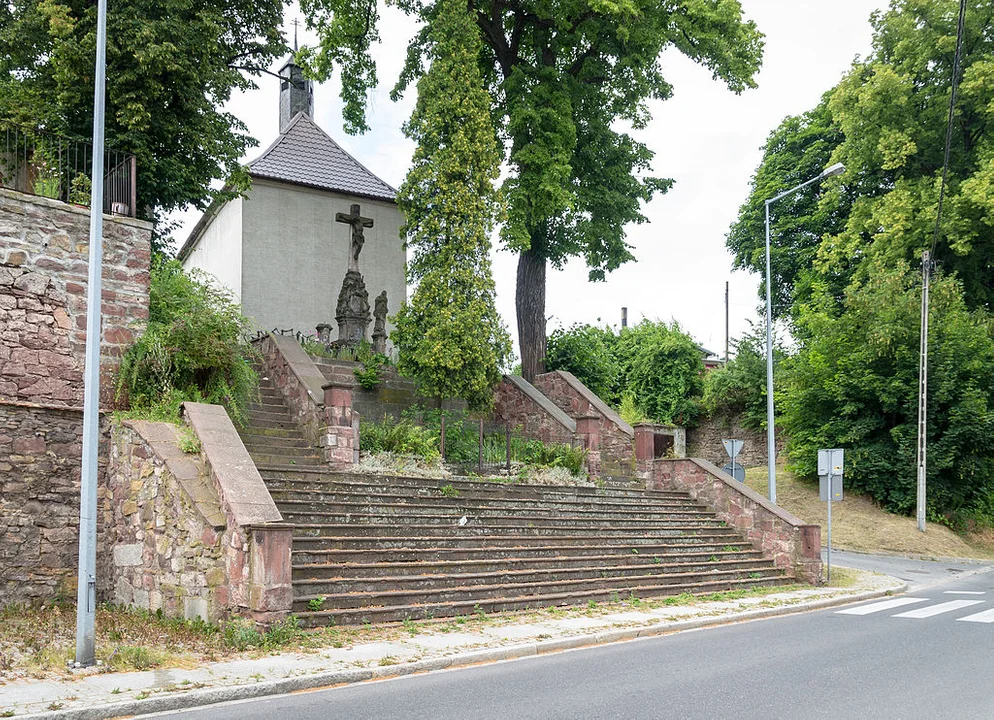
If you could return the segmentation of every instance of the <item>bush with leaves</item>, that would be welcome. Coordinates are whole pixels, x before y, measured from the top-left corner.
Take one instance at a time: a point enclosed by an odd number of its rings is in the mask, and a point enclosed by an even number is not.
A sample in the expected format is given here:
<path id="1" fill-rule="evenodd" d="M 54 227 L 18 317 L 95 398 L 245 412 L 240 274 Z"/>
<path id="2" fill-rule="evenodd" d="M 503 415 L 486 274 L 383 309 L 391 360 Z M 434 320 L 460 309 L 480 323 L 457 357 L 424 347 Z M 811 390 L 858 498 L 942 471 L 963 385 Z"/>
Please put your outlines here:
<path id="1" fill-rule="evenodd" d="M 373 454 L 384 452 L 406 455 L 414 455 L 431 462 L 439 456 L 439 437 L 432 429 L 420 425 L 407 418 L 397 420 L 389 416 L 384 416 L 381 421 L 360 420 L 360 450 Z"/>
<path id="2" fill-rule="evenodd" d="M 703 394 L 701 403 L 703 411 L 709 416 L 741 416 L 743 426 L 757 430 L 766 428 L 766 367 L 765 336 L 762 329 L 754 328 L 738 342 L 736 356 L 727 363 L 706 373 L 704 377 Z M 783 356 L 782 350 L 774 345 L 774 365 L 778 365 Z M 775 378 L 779 378 L 779 373 L 775 371 Z"/>
<path id="3" fill-rule="evenodd" d="M 621 331 L 614 346 L 615 355 L 621 368 L 623 392 L 632 392 L 637 409 L 656 422 L 690 426 L 695 425 L 700 412 L 700 398 L 703 388 L 704 365 L 701 351 L 695 341 L 674 322 L 670 324 L 644 320 L 637 325 Z"/>
<path id="4" fill-rule="evenodd" d="M 864 283 L 849 286 L 840 312 L 832 295 L 806 306 L 799 315 L 799 327 L 804 339 L 800 352 L 786 363 L 782 422 L 789 438 L 788 451 L 793 467 L 804 477 L 815 479 L 817 450 L 826 447 L 846 448 L 846 480 L 853 489 L 866 492 L 892 512 L 910 514 L 916 506 L 916 471 L 920 296 L 920 275 L 901 262 L 894 268 L 876 263 Z M 929 516 L 955 525 L 968 518 L 994 521 L 994 318 L 982 310 L 968 311 L 961 284 L 956 278 L 939 276 L 932 281 L 931 302 L 927 483 Z"/>
<path id="5" fill-rule="evenodd" d="M 575 324 L 568 329 L 558 328 L 548 337 L 545 362 L 547 371 L 562 370 L 570 372 L 606 402 L 614 404 L 619 398 L 620 366 L 612 351 L 616 337 L 610 328 L 584 324 Z"/>
<path id="6" fill-rule="evenodd" d="M 200 272 L 185 273 L 178 262 L 159 260 L 152 267 L 149 306 L 149 321 L 145 331 L 123 356 L 117 387 L 118 398 L 127 398 L 131 408 L 163 418 L 176 419 L 179 403 L 188 400 L 224 405 L 237 423 L 243 420 L 245 407 L 255 393 L 258 378 L 250 363 L 252 351 L 247 342 L 249 327 L 238 306 L 227 292 L 218 289 Z"/>

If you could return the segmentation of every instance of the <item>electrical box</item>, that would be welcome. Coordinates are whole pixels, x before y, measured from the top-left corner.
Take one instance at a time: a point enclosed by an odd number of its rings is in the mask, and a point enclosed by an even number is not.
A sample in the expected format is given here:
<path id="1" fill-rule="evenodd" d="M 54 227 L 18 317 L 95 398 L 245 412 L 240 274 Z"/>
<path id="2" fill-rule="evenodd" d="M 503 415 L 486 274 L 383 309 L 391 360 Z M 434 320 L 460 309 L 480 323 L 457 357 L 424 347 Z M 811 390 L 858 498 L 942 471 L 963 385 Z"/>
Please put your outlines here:
<path id="1" fill-rule="evenodd" d="M 818 475 L 823 476 L 827 475 L 840 476 L 844 474 L 844 449 L 822 449 L 818 451 Z"/>
<path id="2" fill-rule="evenodd" d="M 826 502 L 838 502 L 843 500 L 843 477 L 840 475 L 831 475 L 831 497 L 829 497 L 829 475 L 820 475 L 819 480 L 820 500 Z"/>

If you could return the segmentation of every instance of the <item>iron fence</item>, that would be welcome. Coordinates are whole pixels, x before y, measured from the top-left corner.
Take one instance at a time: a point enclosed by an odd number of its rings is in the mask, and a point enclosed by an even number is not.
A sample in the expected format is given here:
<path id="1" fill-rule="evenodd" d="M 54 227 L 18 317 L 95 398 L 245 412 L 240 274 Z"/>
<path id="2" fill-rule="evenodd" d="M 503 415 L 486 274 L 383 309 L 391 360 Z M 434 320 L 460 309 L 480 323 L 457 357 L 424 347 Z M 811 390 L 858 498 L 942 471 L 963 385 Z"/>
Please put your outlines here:
<path id="1" fill-rule="evenodd" d="M 21 192 L 55 199 L 86 207 L 90 204 L 93 163 L 91 143 L 21 126 L 0 120 L 0 186 Z M 136 217 L 136 159 L 133 155 L 108 148 L 104 155 L 103 196 L 103 213 Z"/>

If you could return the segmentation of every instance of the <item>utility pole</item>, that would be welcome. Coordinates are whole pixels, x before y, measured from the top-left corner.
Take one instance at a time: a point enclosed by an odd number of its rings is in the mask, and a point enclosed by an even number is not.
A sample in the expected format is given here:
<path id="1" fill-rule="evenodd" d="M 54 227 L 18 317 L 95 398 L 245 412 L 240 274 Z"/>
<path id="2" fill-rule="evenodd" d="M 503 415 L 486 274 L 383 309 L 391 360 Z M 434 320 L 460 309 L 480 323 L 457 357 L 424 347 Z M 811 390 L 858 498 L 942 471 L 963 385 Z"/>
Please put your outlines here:
<path id="1" fill-rule="evenodd" d="M 77 621 L 75 667 L 86 667 L 95 664 L 96 547 L 97 491 L 100 373 L 102 252 L 102 212 L 103 208 L 106 24 L 107 0 L 98 0 L 95 75 L 91 195 L 89 236 L 87 314 L 84 377 L 84 408 L 81 470 L 79 545 L 77 583 Z"/>
<path id="2" fill-rule="evenodd" d="M 919 389 L 917 454 L 916 462 L 917 474 L 917 524 L 920 531 L 925 533 L 927 446 L 927 390 L 929 290 L 931 267 L 930 251 L 926 250 L 922 255 L 922 275 L 923 283 L 922 290 L 920 344 Z"/>
<path id="3" fill-rule="evenodd" d="M 729 361 L 729 282 L 726 280 L 725 287 L 725 364 L 727 365 Z"/>

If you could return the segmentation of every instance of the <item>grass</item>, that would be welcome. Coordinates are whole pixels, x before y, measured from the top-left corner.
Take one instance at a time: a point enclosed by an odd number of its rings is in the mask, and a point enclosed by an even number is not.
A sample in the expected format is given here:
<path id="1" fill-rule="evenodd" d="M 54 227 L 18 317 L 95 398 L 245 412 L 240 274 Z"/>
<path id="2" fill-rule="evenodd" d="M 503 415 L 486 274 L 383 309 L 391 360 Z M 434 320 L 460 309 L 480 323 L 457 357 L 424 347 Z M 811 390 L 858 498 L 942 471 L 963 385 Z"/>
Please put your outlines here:
<path id="1" fill-rule="evenodd" d="M 882 509 L 870 498 L 846 492 L 843 501 L 832 505 L 832 549 L 862 552 L 879 552 L 930 557 L 994 558 L 994 532 L 961 536 L 943 526 L 930 523 L 924 533 L 919 532 L 914 518 L 895 515 Z M 780 466 L 777 471 L 777 501 L 779 505 L 805 522 L 822 526 L 822 544 L 827 542 L 827 504 L 819 499 L 818 486 L 800 481 Z M 764 497 L 767 493 L 767 469 L 763 466 L 746 469 L 746 484 Z"/>
<path id="2" fill-rule="evenodd" d="M 789 591 L 792 587 L 742 589 L 697 596 L 688 594 L 656 598 L 640 598 L 631 594 L 623 601 L 616 590 L 607 603 L 590 601 L 581 606 L 559 606 L 517 613 L 488 613 L 479 605 L 471 615 L 434 620 L 405 619 L 403 623 L 341 627 L 327 627 L 305 632 L 298 629 L 295 622 L 275 626 L 263 635 L 246 622 L 237 620 L 222 626 L 164 618 L 153 613 L 101 605 L 96 616 L 96 645 L 103 672 L 196 667 L 215 661 L 263 656 L 278 652 L 307 652 L 328 648 L 350 648 L 359 644 L 399 640 L 421 634 L 443 634 L 455 632 L 476 632 L 505 625 L 541 622 L 550 618 L 597 617 L 638 608 L 643 610 L 732 600 Z M 71 677 L 66 664 L 73 658 L 75 645 L 75 608 L 68 604 L 52 604 L 38 607 L 10 606 L 0 610 L 0 683 L 20 679 L 54 679 Z"/>

